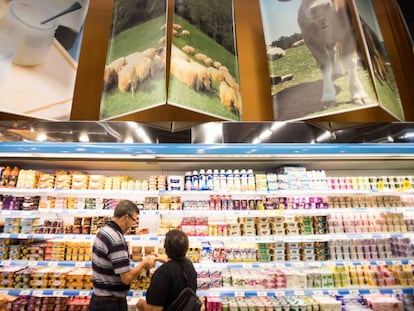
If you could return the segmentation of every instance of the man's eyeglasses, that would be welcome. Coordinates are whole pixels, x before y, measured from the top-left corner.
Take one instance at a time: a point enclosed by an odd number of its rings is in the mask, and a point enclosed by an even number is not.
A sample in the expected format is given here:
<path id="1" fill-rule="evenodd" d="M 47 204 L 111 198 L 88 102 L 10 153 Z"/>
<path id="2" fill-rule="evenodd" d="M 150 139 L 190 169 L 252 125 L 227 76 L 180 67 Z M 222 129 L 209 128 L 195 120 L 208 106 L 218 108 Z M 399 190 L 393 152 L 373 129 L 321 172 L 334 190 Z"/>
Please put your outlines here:
<path id="1" fill-rule="evenodd" d="M 139 222 L 139 217 L 135 218 L 130 214 L 127 214 L 132 220 L 135 224 L 138 224 Z"/>

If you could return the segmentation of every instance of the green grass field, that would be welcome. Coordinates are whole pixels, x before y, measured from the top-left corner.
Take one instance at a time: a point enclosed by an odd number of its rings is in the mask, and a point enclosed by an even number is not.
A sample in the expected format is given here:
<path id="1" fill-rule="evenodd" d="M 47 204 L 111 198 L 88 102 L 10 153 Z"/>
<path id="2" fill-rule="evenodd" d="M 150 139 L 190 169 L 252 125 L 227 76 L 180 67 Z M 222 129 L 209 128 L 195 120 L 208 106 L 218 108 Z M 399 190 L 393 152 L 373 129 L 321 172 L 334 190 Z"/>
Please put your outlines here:
<path id="1" fill-rule="evenodd" d="M 302 83 L 318 81 L 322 79 L 321 73 L 314 58 L 306 47 L 303 45 L 298 47 L 287 49 L 284 57 L 274 61 L 269 61 L 269 71 L 271 75 L 282 75 L 293 74 L 294 79 L 272 86 L 272 94 L 278 93 L 284 89 L 298 85 Z M 377 83 L 380 100 L 378 104 L 401 120 L 404 118 L 400 98 L 388 85 Z M 351 98 L 348 87 L 348 76 L 346 75 L 335 80 L 335 85 L 337 85 L 341 91 L 337 95 L 337 99 L 338 105 L 332 106 L 324 110 L 323 113 L 332 113 L 344 111 L 345 109 L 360 108 L 361 106 L 350 102 Z M 378 101 L 377 96 L 368 71 L 361 69 L 358 72 L 362 83 L 367 93 L 374 101 Z M 320 114 L 320 111 L 317 111 L 313 114 L 305 116 L 310 117 Z"/>
<path id="2" fill-rule="evenodd" d="M 109 92 L 104 92 L 101 102 L 101 119 L 109 119 L 124 114 L 145 109 L 167 103 L 167 94 L 165 77 L 157 79 L 152 79 L 140 85 L 134 95 L 122 92 L 115 88 Z M 222 105 L 218 93 L 218 84 L 213 82 L 213 88 L 207 93 L 196 92 L 181 82 L 171 77 L 169 84 L 168 102 L 207 114 L 230 120 L 239 120 L 239 116 L 231 112 Z M 160 47 L 158 41 L 165 34 L 160 29 L 166 19 L 162 16 L 124 31 L 111 40 L 107 61 L 108 63 L 122 56 L 128 55 L 136 51 L 141 51 L 153 47 Z M 174 44 L 178 47 L 189 45 L 193 46 L 197 52 L 206 54 L 213 59 L 219 61 L 228 68 L 231 74 L 239 81 L 237 59 L 229 52 L 206 35 L 178 16 L 175 16 L 175 22 L 181 25 L 190 32 L 190 36 L 186 37 L 182 36 L 174 37 Z"/>

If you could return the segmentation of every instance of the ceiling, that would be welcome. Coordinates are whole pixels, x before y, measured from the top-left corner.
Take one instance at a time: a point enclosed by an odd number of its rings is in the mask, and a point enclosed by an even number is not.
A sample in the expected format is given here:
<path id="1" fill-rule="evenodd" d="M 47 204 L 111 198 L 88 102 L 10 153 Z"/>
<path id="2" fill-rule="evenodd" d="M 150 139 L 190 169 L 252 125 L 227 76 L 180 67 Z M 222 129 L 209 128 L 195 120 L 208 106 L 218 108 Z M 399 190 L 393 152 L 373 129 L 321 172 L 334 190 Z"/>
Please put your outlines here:
<path id="1" fill-rule="evenodd" d="M 144 123 L 116 121 L 104 122 L 94 122 L 90 121 L 78 122 L 26 121 L 0 121 L 0 142 L 37 142 L 41 141 L 60 142 L 75 142 L 122 143 L 126 142 L 131 143 L 390 143 L 394 142 L 403 143 L 414 142 L 414 123 L 341 123 L 323 122 L 319 123 L 297 122 L 211 122 L 207 123 L 177 122 Z"/>

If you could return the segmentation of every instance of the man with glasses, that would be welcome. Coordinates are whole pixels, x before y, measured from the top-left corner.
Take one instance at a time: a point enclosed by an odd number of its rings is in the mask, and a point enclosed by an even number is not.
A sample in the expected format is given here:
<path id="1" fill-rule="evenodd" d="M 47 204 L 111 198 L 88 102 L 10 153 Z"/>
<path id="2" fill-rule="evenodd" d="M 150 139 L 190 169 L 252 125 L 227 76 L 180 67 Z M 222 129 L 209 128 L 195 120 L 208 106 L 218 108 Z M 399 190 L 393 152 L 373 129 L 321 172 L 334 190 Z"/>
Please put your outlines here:
<path id="1" fill-rule="evenodd" d="M 124 235 L 132 226 L 138 224 L 139 220 L 139 210 L 134 202 L 127 200 L 121 200 L 116 207 L 112 218 L 97 234 L 93 244 L 92 266 L 93 272 L 93 293 L 89 307 L 89 311 L 128 311 L 126 299 L 132 281 L 137 278 L 140 273 L 143 269 L 150 269 L 155 265 L 155 261 L 164 261 L 156 252 L 150 256 L 145 257 L 141 262 L 133 267 L 131 267 L 130 262 L 128 248 Z"/>

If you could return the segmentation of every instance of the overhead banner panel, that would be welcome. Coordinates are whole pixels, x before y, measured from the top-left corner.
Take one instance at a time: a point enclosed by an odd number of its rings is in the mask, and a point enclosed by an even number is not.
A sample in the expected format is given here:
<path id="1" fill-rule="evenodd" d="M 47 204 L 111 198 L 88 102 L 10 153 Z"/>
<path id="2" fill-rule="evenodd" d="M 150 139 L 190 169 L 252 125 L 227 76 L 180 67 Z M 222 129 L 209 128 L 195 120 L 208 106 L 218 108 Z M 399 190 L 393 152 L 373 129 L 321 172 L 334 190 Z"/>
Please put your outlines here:
<path id="1" fill-rule="evenodd" d="M 392 71 L 373 9 L 370 0 L 286 0 L 282 1 L 270 0 L 260 0 L 260 4 L 266 47 L 266 55 L 269 67 L 270 80 L 275 120 L 302 120 L 333 116 L 337 117 L 342 114 L 370 109 L 380 109 L 393 120 L 404 120 L 404 114 Z M 361 112 L 361 119 L 356 121 L 364 121 Z"/>

